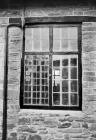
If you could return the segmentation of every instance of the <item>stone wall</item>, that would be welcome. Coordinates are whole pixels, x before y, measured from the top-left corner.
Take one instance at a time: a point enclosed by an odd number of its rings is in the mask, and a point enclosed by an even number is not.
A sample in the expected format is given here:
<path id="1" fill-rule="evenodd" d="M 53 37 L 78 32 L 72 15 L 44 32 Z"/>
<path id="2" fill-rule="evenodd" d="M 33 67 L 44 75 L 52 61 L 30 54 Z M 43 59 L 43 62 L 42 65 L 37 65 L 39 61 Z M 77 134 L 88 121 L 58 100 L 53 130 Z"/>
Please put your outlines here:
<path id="1" fill-rule="evenodd" d="M 44 110 L 20 109 L 19 103 L 20 91 L 21 59 L 22 55 L 23 31 L 20 27 L 9 27 L 8 32 L 8 108 L 7 112 L 8 116 L 7 121 L 7 134 L 8 140 L 34 140 L 34 137 L 37 137 L 38 140 L 42 139 L 43 140 L 96 140 L 96 45 L 95 47 L 96 41 L 96 22 L 83 22 L 82 25 L 82 111 L 66 111 Z M 65 7 L 49 8 L 34 8 L 28 7 L 20 9 L 9 9 L 5 11 L 1 10 L 0 15 L 2 17 L 4 16 L 1 21 L 5 19 L 5 23 L 4 30 L 9 23 L 9 17 L 19 17 L 23 20 L 24 17 L 42 17 L 77 16 L 96 16 L 96 7 L 86 7 Z M 6 44 L 6 40 L 3 40 L 3 46 L 1 42 L 1 49 Z M 0 53 L 0 57 L 4 60 L 4 50 L 2 56 Z M 0 96 L 2 100 L 2 92 L 0 92 Z M 3 26 L 1 29 L 0 30 L 3 30 Z M 4 65 L 2 68 L 4 69 Z M 2 89 L 3 92 L 3 86 Z M 0 61 L 1 63 L 1 58 Z M 2 77 L 3 79 L 3 74 Z"/>

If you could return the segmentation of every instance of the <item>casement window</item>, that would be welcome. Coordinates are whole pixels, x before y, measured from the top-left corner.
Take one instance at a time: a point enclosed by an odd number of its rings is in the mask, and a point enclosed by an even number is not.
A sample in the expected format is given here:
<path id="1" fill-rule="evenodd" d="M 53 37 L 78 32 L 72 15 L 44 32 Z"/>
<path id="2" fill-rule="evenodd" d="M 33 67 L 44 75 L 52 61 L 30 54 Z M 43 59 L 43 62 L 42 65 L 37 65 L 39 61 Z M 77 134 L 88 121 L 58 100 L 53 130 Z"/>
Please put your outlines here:
<path id="1" fill-rule="evenodd" d="M 25 25 L 24 34 L 24 44 L 22 61 L 21 82 L 21 108 L 50 109 L 81 109 L 82 103 L 82 89 L 81 82 L 82 78 L 81 65 L 81 37 L 80 24 L 58 24 L 60 25 L 53 24 L 45 25 L 47 24 L 40 25 L 26 26 Z"/>

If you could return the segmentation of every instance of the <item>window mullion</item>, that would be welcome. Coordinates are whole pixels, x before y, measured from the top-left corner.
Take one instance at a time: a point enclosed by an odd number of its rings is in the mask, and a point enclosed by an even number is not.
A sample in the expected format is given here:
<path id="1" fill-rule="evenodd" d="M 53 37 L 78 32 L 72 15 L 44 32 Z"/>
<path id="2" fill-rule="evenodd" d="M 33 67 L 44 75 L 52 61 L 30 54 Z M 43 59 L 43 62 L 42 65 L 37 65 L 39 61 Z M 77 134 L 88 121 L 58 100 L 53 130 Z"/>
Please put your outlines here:
<path id="1" fill-rule="evenodd" d="M 70 69 L 71 71 L 70 60 L 70 56 L 67 58 L 69 59 L 68 63 L 69 61 L 68 67 L 68 71 L 69 75 L 68 82 L 69 86 L 68 93 L 69 103 L 69 107 L 71 104 L 71 100 L 70 102 L 71 94 L 71 85 L 70 87 L 71 81 L 71 76 Z"/>
<path id="2" fill-rule="evenodd" d="M 51 26 L 49 29 L 49 106 L 52 106 L 52 60 L 53 46 L 53 29 Z"/>

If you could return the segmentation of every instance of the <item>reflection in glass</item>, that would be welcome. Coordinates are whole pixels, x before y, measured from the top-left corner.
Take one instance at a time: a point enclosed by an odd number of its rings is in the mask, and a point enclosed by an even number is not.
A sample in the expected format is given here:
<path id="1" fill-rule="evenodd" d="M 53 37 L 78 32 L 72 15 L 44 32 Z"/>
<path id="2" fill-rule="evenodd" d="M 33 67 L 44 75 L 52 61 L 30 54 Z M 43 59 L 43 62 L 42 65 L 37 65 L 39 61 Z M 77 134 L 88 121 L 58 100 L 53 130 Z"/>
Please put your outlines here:
<path id="1" fill-rule="evenodd" d="M 72 81 L 71 82 L 71 91 L 73 92 L 77 92 L 77 82 L 78 81 L 74 80 Z"/>
<path id="2" fill-rule="evenodd" d="M 71 79 L 77 79 L 77 68 L 71 68 Z"/>
<path id="3" fill-rule="evenodd" d="M 60 82 L 59 81 L 55 81 L 54 79 L 53 88 L 53 92 L 60 92 Z"/>
<path id="4" fill-rule="evenodd" d="M 45 99 L 45 104 L 48 104 L 48 99 Z"/>
<path id="5" fill-rule="evenodd" d="M 62 104 L 64 105 L 68 105 L 68 94 L 62 94 Z"/>
<path id="6" fill-rule="evenodd" d="M 33 92 L 33 98 L 36 98 L 36 92 Z"/>
<path id="7" fill-rule="evenodd" d="M 41 97 L 40 96 L 40 92 L 37 92 L 37 98 Z"/>
<path id="8" fill-rule="evenodd" d="M 62 71 L 62 78 L 64 79 L 68 79 L 68 68 L 63 68 Z"/>
<path id="9" fill-rule="evenodd" d="M 62 92 L 68 92 L 68 80 L 63 80 L 62 83 Z"/>
<path id="10" fill-rule="evenodd" d="M 73 94 L 72 92 L 71 97 L 71 104 L 73 105 L 77 105 L 78 101 L 78 95 L 77 94 Z"/>
<path id="11" fill-rule="evenodd" d="M 40 104 L 40 99 L 37 99 L 37 104 Z"/>
<path id="12" fill-rule="evenodd" d="M 53 66 L 60 66 L 60 60 L 54 60 L 53 62 Z"/>
<path id="13" fill-rule="evenodd" d="M 25 78 L 25 83 L 23 83 L 27 85 L 24 85 L 24 94 L 25 92 L 27 93 L 23 95 L 25 100 L 25 96 L 26 94 L 26 98 L 27 98 L 31 97 L 29 102 L 29 98 L 26 102 L 27 102 L 26 104 L 30 102 L 31 103 L 30 101 L 32 101 L 32 104 L 47 104 L 48 102 L 48 92 L 49 84 L 48 86 L 49 76 L 48 78 L 49 72 L 49 56 L 45 55 L 29 55 L 25 56 L 25 62 L 29 65 L 24 69 L 25 71 L 24 70 Z M 46 103 L 42 98 L 43 94 L 45 93 L 44 98 L 47 98 Z M 43 93 L 42 96 L 41 97 L 41 93 Z M 29 95 L 30 92 L 30 97 Z M 30 66 L 31 64 L 31 68 Z M 32 94 L 32 98 L 31 96 Z"/>
<path id="14" fill-rule="evenodd" d="M 71 58 L 71 66 L 77 66 L 77 58 Z"/>
<path id="15" fill-rule="evenodd" d="M 55 76 L 60 76 L 60 69 L 54 69 L 53 73 L 54 77 L 55 80 Z"/>
<path id="16" fill-rule="evenodd" d="M 59 105 L 60 103 L 60 94 L 56 93 L 54 93 L 53 96 L 53 104 L 55 105 Z"/>
<path id="17" fill-rule="evenodd" d="M 62 62 L 62 66 L 68 66 L 68 59 L 63 59 Z"/>

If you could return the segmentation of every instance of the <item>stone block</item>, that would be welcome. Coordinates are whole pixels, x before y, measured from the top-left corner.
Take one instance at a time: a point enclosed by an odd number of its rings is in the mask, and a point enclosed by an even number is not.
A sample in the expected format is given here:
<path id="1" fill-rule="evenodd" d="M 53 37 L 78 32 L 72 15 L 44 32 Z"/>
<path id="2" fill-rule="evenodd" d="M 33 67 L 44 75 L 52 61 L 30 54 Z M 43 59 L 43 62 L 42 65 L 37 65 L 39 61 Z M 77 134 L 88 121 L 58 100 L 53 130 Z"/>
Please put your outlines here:
<path id="1" fill-rule="evenodd" d="M 71 126 L 73 124 L 69 123 L 65 122 L 67 123 L 63 123 L 58 126 L 58 128 L 67 128 Z"/>
<path id="2" fill-rule="evenodd" d="M 76 121 L 73 121 L 72 124 L 72 128 L 80 128 L 80 123 Z"/>
<path id="3" fill-rule="evenodd" d="M 90 131 L 94 132 L 95 131 L 96 133 L 96 123 L 92 123 L 90 127 L 89 128 Z"/>
<path id="4" fill-rule="evenodd" d="M 20 136 L 19 135 L 19 140 L 27 140 L 27 136 L 23 134 Z"/>
<path id="5" fill-rule="evenodd" d="M 12 123 L 8 124 L 7 122 L 7 128 L 8 130 L 12 129 L 16 127 L 16 124 Z"/>
<path id="6" fill-rule="evenodd" d="M 27 126 L 28 125 L 21 125 L 23 126 L 19 126 L 18 131 L 19 132 L 25 132 L 32 133 L 36 133 L 37 131 L 35 128 Z"/>
<path id="7" fill-rule="evenodd" d="M 63 129 L 65 128 L 61 129 L 59 129 L 59 127 L 57 132 L 60 132 L 61 134 L 61 132 L 65 134 L 71 134 L 69 135 L 74 134 L 81 134 L 83 132 L 83 128 L 75 128 L 69 127 L 71 128 L 67 128 Z"/>
<path id="8" fill-rule="evenodd" d="M 88 129 L 88 125 L 85 121 L 82 125 L 82 127 Z"/>
<path id="9" fill-rule="evenodd" d="M 41 136 L 37 135 L 32 136 L 30 135 L 28 139 L 29 140 L 42 140 Z"/>
<path id="10" fill-rule="evenodd" d="M 19 125 L 26 125 L 27 123 L 27 125 L 31 123 L 31 119 L 28 117 L 21 117 L 20 119 L 19 117 L 18 124 Z"/>

